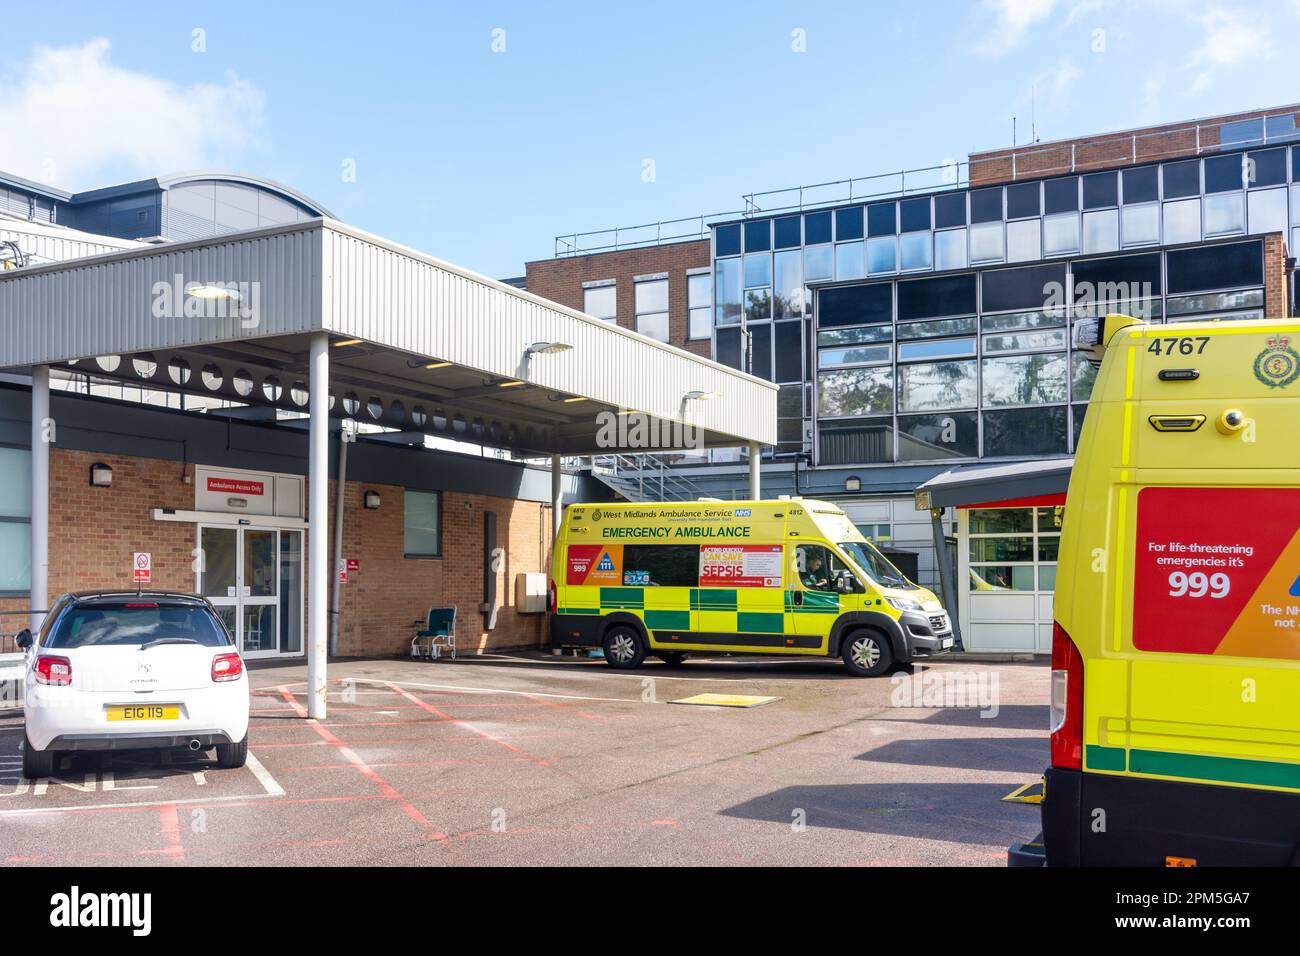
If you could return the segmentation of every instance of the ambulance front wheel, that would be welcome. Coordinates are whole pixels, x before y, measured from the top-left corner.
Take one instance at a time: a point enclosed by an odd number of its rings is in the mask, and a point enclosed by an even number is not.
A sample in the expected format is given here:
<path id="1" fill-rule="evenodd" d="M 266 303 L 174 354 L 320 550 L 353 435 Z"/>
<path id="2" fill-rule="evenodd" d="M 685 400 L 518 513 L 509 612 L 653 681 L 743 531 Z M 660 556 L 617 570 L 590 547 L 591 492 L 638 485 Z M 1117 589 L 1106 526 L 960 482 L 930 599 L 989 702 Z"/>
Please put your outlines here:
<path id="1" fill-rule="evenodd" d="M 605 659 L 610 666 L 619 669 L 634 669 L 641 664 L 645 656 L 645 645 L 641 634 L 634 628 L 628 625 L 616 625 L 606 632 L 602 642 Z"/>
<path id="2" fill-rule="evenodd" d="M 852 633 L 844 640 L 842 654 L 847 668 L 854 676 L 872 677 L 879 676 L 888 671 L 893 662 L 893 655 L 887 637 L 878 631 L 870 630 L 860 630 Z"/>

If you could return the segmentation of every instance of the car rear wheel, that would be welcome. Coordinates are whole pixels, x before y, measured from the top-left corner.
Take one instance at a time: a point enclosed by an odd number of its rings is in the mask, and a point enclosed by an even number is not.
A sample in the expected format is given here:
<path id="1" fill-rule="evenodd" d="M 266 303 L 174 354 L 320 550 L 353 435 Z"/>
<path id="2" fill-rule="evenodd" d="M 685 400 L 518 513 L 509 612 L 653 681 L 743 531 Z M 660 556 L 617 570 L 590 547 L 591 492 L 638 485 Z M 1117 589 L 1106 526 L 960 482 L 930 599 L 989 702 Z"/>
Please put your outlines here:
<path id="1" fill-rule="evenodd" d="M 842 655 L 848 670 L 856 676 L 873 677 L 881 675 L 888 671 L 893 662 L 893 655 L 887 638 L 879 631 L 869 630 L 859 630 L 849 635 L 844 641 Z"/>
<path id="2" fill-rule="evenodd" d="M 24 733 L 22 756 L 22 777 L 29 779 L 37 779 L 52 776 L 54 768 L 55 752 L 50 750 L 44 751 L 39 751 L 35 749 Z"/>
<path id="3" fill-rule="evenodd" d="M 610 666 L 619 669 L 634 669 L 642 663 L 645 655 L 644 643 L 638 631 L 629 625 L 617 625 L 609 630 L 605 635 L 602 643 L 605 659 Z"/>
<path id="4" fill-rule="evenodd" d="M 233 769 L 243 767 L 246 761 L 248 750 L 248 738 L 247 733 L 244 738 L 237 743 L 229 744 L 217 744 L 215 747 L 217 766 L 223 769 Z"/>

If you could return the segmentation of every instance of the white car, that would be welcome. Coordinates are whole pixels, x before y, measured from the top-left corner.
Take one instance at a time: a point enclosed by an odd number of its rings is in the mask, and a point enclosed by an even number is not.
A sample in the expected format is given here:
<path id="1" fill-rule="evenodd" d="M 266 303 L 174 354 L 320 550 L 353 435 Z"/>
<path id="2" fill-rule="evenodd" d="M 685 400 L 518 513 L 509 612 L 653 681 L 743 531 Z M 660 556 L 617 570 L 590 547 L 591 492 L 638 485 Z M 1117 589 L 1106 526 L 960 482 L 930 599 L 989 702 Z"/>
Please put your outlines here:
<path id="1" fill-rule="evenodd" d="M 185 748 L 195 751 L 215 748 L 217 765 L 226 769 L 244 766 L 248 749 L 249 685 L 242 658 L 212 605 L 199 596 L 177 592 L 89 592 L 65 595 L 51 608 L 37 636 L 24 629 L 16 639 L 25 652 L 23 776 L 32 779 L 52 775 L 59 755 L 70 751 Z"/>

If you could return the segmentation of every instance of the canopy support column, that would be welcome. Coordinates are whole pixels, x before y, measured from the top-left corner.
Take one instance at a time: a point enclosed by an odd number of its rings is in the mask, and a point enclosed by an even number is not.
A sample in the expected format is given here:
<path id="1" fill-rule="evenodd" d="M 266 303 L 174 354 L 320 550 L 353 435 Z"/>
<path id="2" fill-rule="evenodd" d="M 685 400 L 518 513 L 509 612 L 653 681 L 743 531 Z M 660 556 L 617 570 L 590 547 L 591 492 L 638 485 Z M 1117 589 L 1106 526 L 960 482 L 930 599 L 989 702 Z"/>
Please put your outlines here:
<path id="1" fill-rule="evenodd" d="M 327 333 L 319 332 L 311 335 L 309 369 L 309 456 L 308 479 L 309 492 L 308 655 L 308 717 L 316 719 L 325 719 L 326 709 L 329 581 L 328 494 L 329 386 L 329 339 Z"/>
<path id="2" fill-rule="evenodd" d="M 751 500 L 761 500 L 760 480 L 761 445 L 756 442 L 749 442 L 749 496 Z"/>
<path id="3" fill-rule="evenodd" d="M 41 626 L 48 603 L 49 529 L 49 445 L 56 439 L 50 416 L 49 366 L 37 366 L 32 368 L 31 416 L 31 535 L 30 602 L 31 618 L 29 627 L 35 632 Z"/>
<path id="4" fill-rule="evenodd" d="M 561 465 L 561 456 L 554 453 L 551 457 L 551 492 L 552 522 L 552 543 L 558 538 L 562 520 L 562 483 L 563 475 Z"/>

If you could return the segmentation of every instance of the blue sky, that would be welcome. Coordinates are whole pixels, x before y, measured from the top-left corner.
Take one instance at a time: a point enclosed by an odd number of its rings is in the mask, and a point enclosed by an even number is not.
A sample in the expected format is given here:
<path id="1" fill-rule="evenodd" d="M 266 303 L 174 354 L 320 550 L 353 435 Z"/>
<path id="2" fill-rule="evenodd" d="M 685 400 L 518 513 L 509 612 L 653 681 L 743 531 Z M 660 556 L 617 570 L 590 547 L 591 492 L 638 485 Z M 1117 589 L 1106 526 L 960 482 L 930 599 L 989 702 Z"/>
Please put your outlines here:
<path id="1" fill-rule="evenodd" d="M 742 193 L 963 160 L 970 150 L 1011 145 L 1013 116 L 1021 144 L 1035 131 L 1044 140 L 1299 101 L 1296 62 L 1285 41 L 1300 29 L 1300 0 L 1007 0 L 935 2 L 554 3 L 223 2 L 219 3 L 50 3 L 12 6 L 0 36 L 0 169 L 78 189 L 203 166 L 241 169 L 280 180 L 317 199 L 347 222 L 496 277 L 522 274 L 525 260 L 550 256 L 555 234 L 739 209 Z"/>

